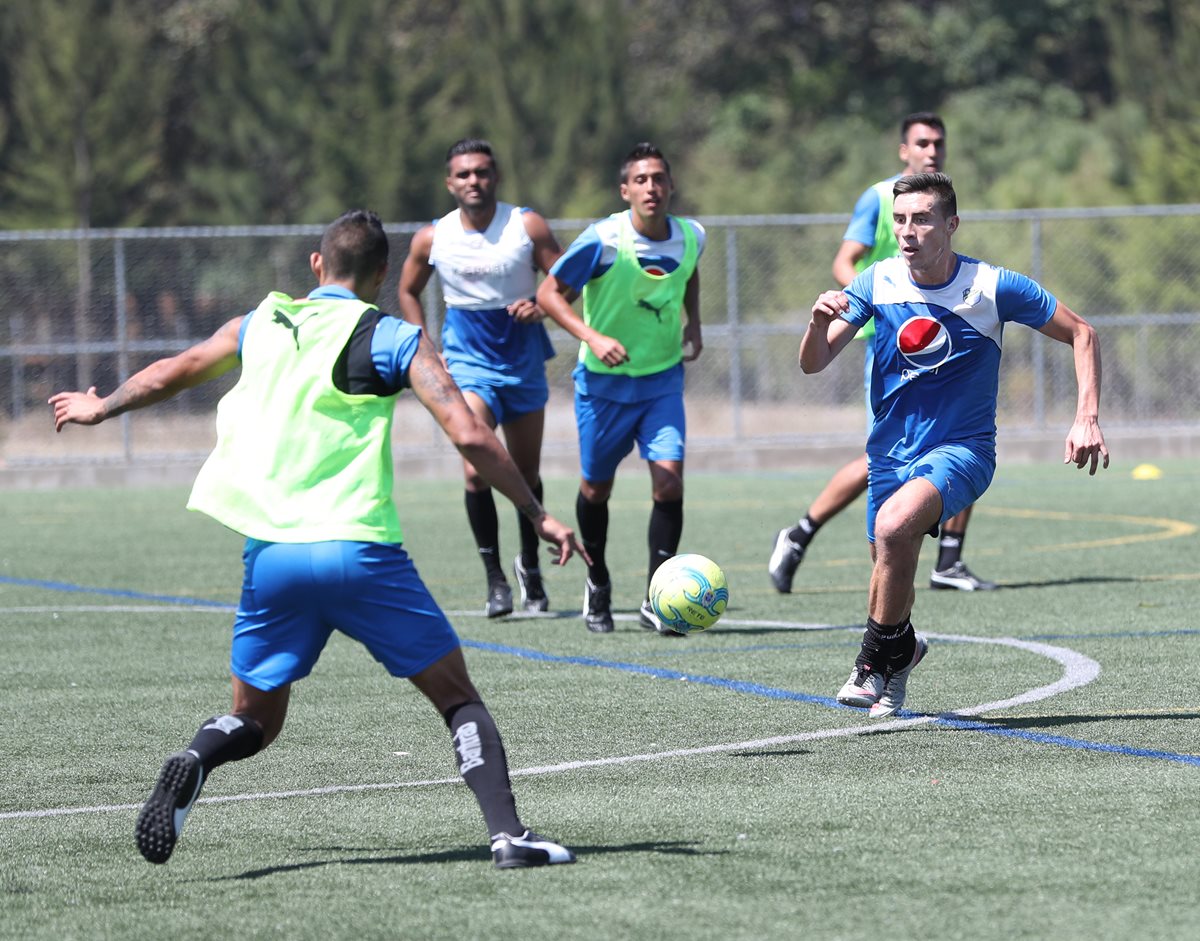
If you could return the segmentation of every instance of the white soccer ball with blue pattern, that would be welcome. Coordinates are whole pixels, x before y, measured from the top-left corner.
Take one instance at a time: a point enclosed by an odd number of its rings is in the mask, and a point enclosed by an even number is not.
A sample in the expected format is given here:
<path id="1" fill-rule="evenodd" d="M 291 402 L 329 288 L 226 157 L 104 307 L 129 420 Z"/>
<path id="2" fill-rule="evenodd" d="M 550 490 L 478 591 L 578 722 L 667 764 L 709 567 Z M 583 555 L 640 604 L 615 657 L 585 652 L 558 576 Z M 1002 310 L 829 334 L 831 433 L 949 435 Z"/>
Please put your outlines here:
<path id="1" fill-rule="evenodd" d="M 682 634 L 694 633 L 711 628 L 726 610 L 729 594 L 725 575 L 717 564 L 705 556 L 690 553 L 673 556 L 656 570 L 649 587 L 649 599 L 654 612 L 665 627 Z"/>

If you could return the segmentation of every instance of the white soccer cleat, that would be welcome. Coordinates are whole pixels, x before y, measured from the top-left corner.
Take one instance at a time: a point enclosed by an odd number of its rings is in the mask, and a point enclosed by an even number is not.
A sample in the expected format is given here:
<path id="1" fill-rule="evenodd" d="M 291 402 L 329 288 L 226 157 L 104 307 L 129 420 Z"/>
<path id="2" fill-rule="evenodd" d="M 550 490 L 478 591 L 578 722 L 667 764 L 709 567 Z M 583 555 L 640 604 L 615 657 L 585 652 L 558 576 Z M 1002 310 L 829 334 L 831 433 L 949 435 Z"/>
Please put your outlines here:
<path id="1" fill-rule="evenodd" d="M 891 674 L 887 677 L 883 687 L 883 691 L 877 702 L 870 707 L 869 717 L 879 719 L 889 717 L 899 711 L 905 701 L 907 680 L 911 672 L 924 658 L 928 650 L 928 642 L 924 635 L 917 633 L 915 647 L 912 659 L 906 667 Z"/>

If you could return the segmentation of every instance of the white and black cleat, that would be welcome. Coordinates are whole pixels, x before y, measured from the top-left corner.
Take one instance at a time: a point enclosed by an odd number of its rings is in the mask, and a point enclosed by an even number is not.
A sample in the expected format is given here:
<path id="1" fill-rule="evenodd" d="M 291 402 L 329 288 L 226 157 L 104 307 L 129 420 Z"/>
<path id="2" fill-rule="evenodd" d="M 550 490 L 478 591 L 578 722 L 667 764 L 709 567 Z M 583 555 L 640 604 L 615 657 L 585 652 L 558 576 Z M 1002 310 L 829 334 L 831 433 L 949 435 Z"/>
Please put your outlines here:
<path id="1" fill-rule="evenodd" d="M 135 826 L 135 833 L 138 849 L 147 861 L 158 864 L 167 863 L 183 828 L 184 821 L 199 795 L 203 782 L 203 772 L 198 758 L 190 752 L 185 751 L 169 756 L 164 763 L 153 791 L 142 807 Z"/>
<path id="2" fill-rule="evenodd" d="M 491 849 L 495 867 L 500 869 L 515 868 L 524 868 L 549 865 L 573 863 L 577 859 L 570 850 L 527 829 L 520 836 L 513 836 L 503 832 L 492 836 Z"/>

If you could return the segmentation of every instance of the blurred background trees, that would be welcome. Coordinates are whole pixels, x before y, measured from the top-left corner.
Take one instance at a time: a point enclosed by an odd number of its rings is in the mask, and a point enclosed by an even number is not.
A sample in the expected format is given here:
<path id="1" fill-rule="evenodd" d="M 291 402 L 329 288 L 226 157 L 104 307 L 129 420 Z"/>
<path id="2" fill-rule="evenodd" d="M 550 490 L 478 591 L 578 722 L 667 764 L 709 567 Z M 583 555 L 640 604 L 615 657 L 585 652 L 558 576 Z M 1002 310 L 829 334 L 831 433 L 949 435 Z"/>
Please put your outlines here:
<path id="1" fill-rule="evenodd" d="M 0 226 L 14 228 L 324 222 L 348 205 L 369 205 L 390 221 L 427 220 L 451 206 L 442 186 L 444 149 L 461 135 L 486 136 L 495 144 L 505 178 L 503 195 L 557 217 L 589 217 L 616 209 L 615 164 L 635 141 L 650 139 L 668 152 L 680 189 L 679 210 L 708 215 L 789 212 L 847 212 L 864 186 L 896 170 L 897 121 L 910 110 L 938 110 L 948 122 L 951 170 L 967 209 L 1197 201 L 1200 182 L 1200 4 L 1189 0 L 693 0 L 338 0 L 15 0 L 0 7 Z"/>

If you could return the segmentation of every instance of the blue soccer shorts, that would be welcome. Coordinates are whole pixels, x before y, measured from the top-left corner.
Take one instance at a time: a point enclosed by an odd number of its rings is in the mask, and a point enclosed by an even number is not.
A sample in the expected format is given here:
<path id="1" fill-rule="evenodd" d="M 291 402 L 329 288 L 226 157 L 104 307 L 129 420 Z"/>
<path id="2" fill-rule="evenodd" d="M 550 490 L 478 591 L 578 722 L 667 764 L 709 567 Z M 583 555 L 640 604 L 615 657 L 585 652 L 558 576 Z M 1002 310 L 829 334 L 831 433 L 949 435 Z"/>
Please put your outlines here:
<path id="1" fill-rule="evenodd" d="M 456 633 L 420 578 L 408 554 L 400 545 L 341 541 L 289 544 L 247 539 L 244 550 L 244 581 L 233 633 L 231 669 L 235 676 L 259 690 L 273 690 L 309 675 L 334 629 L 360 642 L 394 676 L 410 678 L 461 646 Z"/>
<path id="2" fill-rule="evenodd" d="M 641 458 L 650 461 L 683 461 L 685 455 L 686 419 L 682 393 L 672 393 L 642 401 L 626 403 L 575 392 L 575 408 L 579 439 L 582 475 L 585 480 L 601 482 L 614 479 L 618 464 L 637 444 Z"/>
<path id="3" fill-rule="evenodd" d="M 995 469 L 995 456 L 961 444 L 944 444 L 907 463 L 896 462 L 874 455 L 869 456 L 867 518 L 867 538 L 873 544 L 875 540 L 875 523 L 878 509 L 907 482 L 916 479 L 926 479 L 937 489 L 943 501 L 939 525 L 977 501 L 990 485 Z"/>
<path id="4" fill-rule="evenodd" d="M 549 389 L 544 367 L 540 365 L 523 376 L 517 376 L 500 372 L 488 372 L 477 366 L 450 361 L 449 368 L 451 376 L 462 391 L 474 393 L 486 404 L 499 426 L 525 415 L 544 410 L 549 398 Z"/>

